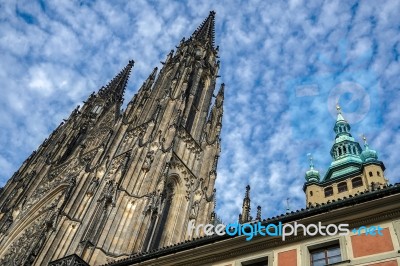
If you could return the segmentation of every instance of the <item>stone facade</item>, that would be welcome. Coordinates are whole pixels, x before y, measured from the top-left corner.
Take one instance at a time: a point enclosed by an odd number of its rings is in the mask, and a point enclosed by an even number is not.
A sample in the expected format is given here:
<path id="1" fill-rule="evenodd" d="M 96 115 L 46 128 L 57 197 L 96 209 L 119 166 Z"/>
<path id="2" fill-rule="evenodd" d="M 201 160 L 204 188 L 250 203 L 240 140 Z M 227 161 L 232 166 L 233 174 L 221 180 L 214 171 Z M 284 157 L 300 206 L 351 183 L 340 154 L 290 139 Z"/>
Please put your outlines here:
<path id="1" fill-rule="evenodd" d="M 224 89 L 222 84 L 212 105 L 212 100 L 219 68 L 218 47 L 214 47 L 214 11 L 207 18 L 188 40 L 182 39 L 176 50 L 169 53 L 157 75 L 157 67 L 128 104 L 126 110 L 121 112 L 124 91 L 134 62 L 130 62 L 109 84 L 94 93 L 63 122 L 23 164 L 7 183 L 0 195 L 0 265 L 46 265 L 52 261 L 63 265 L 58 259 L 75 254 L 92 266 L 123 258 L 137 252 L 148 251 L 191 239 L 184 229 L 191 219 L 195 224 L 212 222 L 215 216 L 214 206 L 216 170 L 220 149 L 220 134 L 223 111 Z"/>

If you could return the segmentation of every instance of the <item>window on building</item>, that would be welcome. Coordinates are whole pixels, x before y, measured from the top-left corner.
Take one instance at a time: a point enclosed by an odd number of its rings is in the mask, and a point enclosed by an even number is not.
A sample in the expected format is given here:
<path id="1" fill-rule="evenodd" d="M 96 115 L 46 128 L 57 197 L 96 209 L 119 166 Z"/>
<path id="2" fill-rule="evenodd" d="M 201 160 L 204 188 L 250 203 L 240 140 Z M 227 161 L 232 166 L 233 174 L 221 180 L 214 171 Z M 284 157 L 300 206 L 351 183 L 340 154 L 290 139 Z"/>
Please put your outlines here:
<path id="1" fill-rule="evenodd" d="M 328 187 L 324 189 L 324 191 L 325 197 L 329 197 L 329 196 L 333 195 L 333 188 L 332 187 Z"/>
<path id="2" fill-rule="evenodd" d="M 357 177 L 353 179 L 352 180 L 352 187 L 354 188 L 362 186 L 363 184 L 361 177 Z"/>
<path id="3" fill-rule="evenodd" d="M 379 171 L 377 171 L 377 176 L 381 177 L 379 176 L 381 176 Z"/>
<path id="4" fill-rule="evenodd" d="M 97 105 L 92 109 L 92 113 L 97 114 L 99 114 L 101 112 L 102 108 L 102 106 L 101 105 Z"/>
<path id="5" fill-rule="evenodd" d="M 348 190 L 347 185 L 347 183 L 346 182 L 342 182 L 338 184 L 338 191 L 339 193 L 344 192 Z"/>
<path id="6" fill-rule="evenodd" d="M 313 191 L 310 191 L 310 196 L 313 196 Z"/>
<path id="7" fill-rule="evenodd" d="M 263 258 L 259 258 L 251 260 L 245 262 L 241 262 L 241 265 L 244 266 L 268 266 L 268 257 L 261 257 Z"/>
<path id="8" fill-rule="evenodd" d="M 373 175 L 373 174 L 370 170 L 369 175 L 371 178 Z"/>
<path id="9" fill-rule="evenodd" d="M 314 250 L 310 250 L 310 262 L 311 266 L 323 266 L 335 263 L 342 261 L 341 254 L 341 252 L 339 244 L 336 244 L 325 247 L 319 248 Z"/>

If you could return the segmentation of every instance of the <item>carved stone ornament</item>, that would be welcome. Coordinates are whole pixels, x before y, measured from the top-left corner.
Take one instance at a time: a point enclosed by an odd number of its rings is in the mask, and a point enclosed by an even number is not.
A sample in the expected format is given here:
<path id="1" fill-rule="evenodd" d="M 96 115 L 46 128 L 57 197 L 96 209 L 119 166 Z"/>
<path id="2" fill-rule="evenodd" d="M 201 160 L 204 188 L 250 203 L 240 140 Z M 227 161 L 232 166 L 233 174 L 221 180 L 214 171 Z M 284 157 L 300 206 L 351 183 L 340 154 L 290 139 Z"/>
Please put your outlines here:
<path id="1" fill-rule="evenodd" d="M 178 137 L 183 140 L 186 145 L 186 146 L 188 149 L 196 154 L 200 154 L 200 153 L 202 150 L 198 143 L 194 140 L 192 136 L 187 132 L 185 128 L 181 127 L 180 127 L 178 131 Z"/>
<path id="2" fill-rule="evenodd" d="M 123 153 L 125 154 L 121 154 L 116 157 L 114 157 L 108 170 L 106 177 L 106 179 L 113 179 L 113 178 L 120 167 L 122 167 L 123 162 L 129 157 L 129 153 Z"/>
<path id="3" fill-rule="evenodd" d="M 105 201 L 106 203 L 107 204 L 112 203 L 113 205 L 115 204 L 116 196 L 116 185 L 113 180 L 108 180 L 106 184 L 98 201 L 98 202 Z"/>
<path id="4" fill-rule="evenodd" d="M 154 153 L 153 151 L 149 151 L 146 155 L 146 157 L 144 162 L 142 168 L 144 171 L 149 171 L 149 170 L 154 159 Z"/>
<path id="5" fill-rule="evenodd" d="M 95 177 L 94 177 L 91 182 L 88 189 L 87 193 L 90 197 L 91 196 L 93 195 L 96 188 L 98 187 L 99 183 L 99 179 Z"/>
<path id="6" fill-rule="evenodd" d="M 107 127 L 108 128 L 102 128 L 94 132 L 89 136 L 85 142 L 86 150 L 87 151 L 94 150 L 92 149 L 96 148 L 101 145 L 106 138 L 109 133 L 110 133 L 111 129 Z"/>
<path id="7" fill-rule="evenodd" d="M 189 219 L 196 219 L 198 213 L 199 207 L 199 203 L 198 201 L 194 201 L 191 208 L 190 213 Z"/>
<path id="8" fill-rule="evenodd" d="M 32 265 L 41 248 L 42 248 L 46 239 L 47 225 L 45 220 L 49 213 L 45 212 L 36 219 L 34 220 L 32 224 L 25 229 L 12 243 L 4 254 L 0 260 L 0 265 Z"/>
<path id="9" fill-rule="evenodd" d="M 13 219 L 12 212 L 10 211 L 4 214 L 4 215 L 0 221 L 0 234 L 5 234 L 11 226 L 13 222 Z"/>
<path id="10" fill-rule="evenodd" d="M 75 254 L 73 254 L 68 256 L 49 263 L 49 266 L 90 266 L 86 262 L 77 255 Z"/>

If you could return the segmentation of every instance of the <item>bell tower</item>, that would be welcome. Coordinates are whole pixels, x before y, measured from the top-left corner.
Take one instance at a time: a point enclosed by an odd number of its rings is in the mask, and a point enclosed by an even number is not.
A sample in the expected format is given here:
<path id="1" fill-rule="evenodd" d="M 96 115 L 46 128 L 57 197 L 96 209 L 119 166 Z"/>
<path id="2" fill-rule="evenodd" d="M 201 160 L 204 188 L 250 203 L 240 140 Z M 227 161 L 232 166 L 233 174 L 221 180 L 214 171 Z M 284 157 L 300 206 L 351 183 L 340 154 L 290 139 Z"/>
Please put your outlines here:
<path id="1" fill-rule="evenodd" d="M 352 137 L 350 124 L 346 121 L 342 114 L 341 108 L 337 104 L 337 117 L 334 128 L 336 136 L 330 152 L 332 158 L 332 162 L 325 175 L 321 181 L 319 173 L 314 167 L 313 161 L 310 157 L 310 169 L 306 172 L 305 177 L 306 181 L 303 187 L 306 197 L 307 205 L 314 205 L 328 202 L 341 198 L 355 195 L 366 190 L 372 190 L 387 184 L 384 174 L 385 167 L 383 163 L 378 160 L 377 152 L 369 148 L 364 135 L 364 151 L 358 142 Z"/>
<path id="2" fill-rule="evenodd" d="M 0 265 L 52 265 L 73 259 L 93 265 L 102 264 L 134 254 L 178 243 L 190 239 L 186 229 L 190 221 L 195 224 L 212 222 L 215 217 L 214 207 L 216 170 L 220 151 L 220 134 L 222 123 L 224 92 L 224 84 L 220 85 L 218 92 L 214 94 L 219 67 L 218 50 L 214 43 L 215 14 L 213 10 L 188 39 L 182 39 L 176 50 L 168 54 L 160 71 L 155 68 L 128 104 L 126 110 L 120 111 L 124 93 L 134 61 L 130 61 L 110 83 L 94 93 L 63 122 L 24 163 L 8 182 L 0 194 Z"/>

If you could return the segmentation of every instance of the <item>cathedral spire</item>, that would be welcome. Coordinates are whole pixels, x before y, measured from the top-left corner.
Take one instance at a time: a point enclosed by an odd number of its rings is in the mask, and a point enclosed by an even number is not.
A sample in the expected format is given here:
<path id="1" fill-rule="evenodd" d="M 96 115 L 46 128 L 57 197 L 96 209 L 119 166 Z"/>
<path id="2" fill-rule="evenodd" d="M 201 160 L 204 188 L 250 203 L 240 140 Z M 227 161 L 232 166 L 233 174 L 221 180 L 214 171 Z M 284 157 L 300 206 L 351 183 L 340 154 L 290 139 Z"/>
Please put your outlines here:
<path id="1" fill-rule="evenodd" d="M 248 184 L 246 187 L 246 191 L 245 196 L 243 200 L 242 210 L 242 214 L 238 217 L 240 217 L 240 223 L 245 223 L 250 221 L 251 220 L 250 217 L 250 187 Z"/>
<path id="2" fill-rule="evenodd" d="M 194 38 L 198 40 L 204 44 L 209 44 L 213 48 L 214 48 L 215 34 L 215 11 L 210 11 L 209 15 L 203 22 L 194 32 L 193 34 Z"/>
<path id="3" fill-rule="evenodd" d="M 98 94 L 101 98 L 105 99 L 107 103 L 122 103 L 123 99 L 123 95 L 128 81 L 131 70 L 134 64 L 134 60 L 130 60 L 126 67 L 104 87 L 100 89 Z"/>

